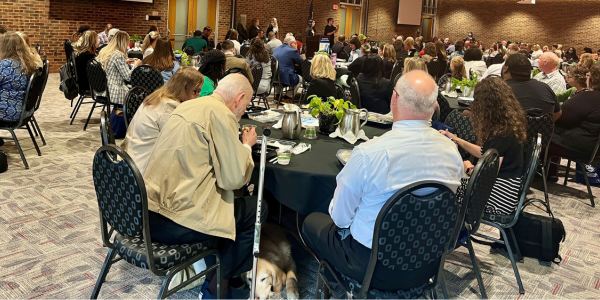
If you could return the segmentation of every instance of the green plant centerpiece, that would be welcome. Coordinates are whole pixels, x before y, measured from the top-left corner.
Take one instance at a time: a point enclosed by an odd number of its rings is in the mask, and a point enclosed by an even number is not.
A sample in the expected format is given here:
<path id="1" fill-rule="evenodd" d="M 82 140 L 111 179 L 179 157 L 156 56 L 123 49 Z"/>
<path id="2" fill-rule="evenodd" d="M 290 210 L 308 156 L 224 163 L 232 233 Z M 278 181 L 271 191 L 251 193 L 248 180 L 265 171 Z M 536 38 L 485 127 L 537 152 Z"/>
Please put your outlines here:
<path id="1" fill-rule="evenodd" d="M 463 96 L 468 97 L 472 97 L 475 85 L 479 82 L 477 73 L 475 73 L 470 77 L 472 78 L 464 78 L 461 80 L 455 79 L 457 78 L 452 78 L 452 82 L 453 84 L 451 88 L 451 90 L 456 90 L 457 87 L 461 87 L 461 91 L 463 92 Z"/>
<path id="2" fill-rule="evenodd" d="M 309 108 L 311 109 L 311 115 L 319 120 L 319 130 L 321 133 L 328 134 L 333 133 L 345 114 L 344 108 L 356 109 L 357 107 L 350 102 L 342 99 L 335 99 L 335 97 L 330 96 L 325 101 L 316 95 L 311 95 L 306 99 L 310 100 Z"/>

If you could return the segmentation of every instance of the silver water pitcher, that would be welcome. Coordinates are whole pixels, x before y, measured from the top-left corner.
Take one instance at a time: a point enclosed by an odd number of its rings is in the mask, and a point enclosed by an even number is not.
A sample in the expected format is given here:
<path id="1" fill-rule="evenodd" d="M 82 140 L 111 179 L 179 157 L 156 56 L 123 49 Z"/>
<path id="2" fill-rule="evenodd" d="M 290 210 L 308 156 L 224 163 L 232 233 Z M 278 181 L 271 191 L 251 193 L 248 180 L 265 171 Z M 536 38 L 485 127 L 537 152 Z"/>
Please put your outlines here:
<path id="1" fill-rule="evenodd" d="M 361 129 L 368 121 L 369 113 L 366 109 L 356 109 L 344 108 L 344 116 L 343 116 L 339 126 L 341 134 L 344 135 L 348 132 L 352 132 L 357 137 Z M 360 115 L 363 110 L 366 114 L 364 122 L 360 123 Z"/>
<path id="2" fill-rule="evenodd" d="M 283 138 L 290 139 L 299 139 L 302 129 L 301 110 L 297 105 L 289 104 L 284 104 L 284 114 L 282 122 L 282 128 Z"/>

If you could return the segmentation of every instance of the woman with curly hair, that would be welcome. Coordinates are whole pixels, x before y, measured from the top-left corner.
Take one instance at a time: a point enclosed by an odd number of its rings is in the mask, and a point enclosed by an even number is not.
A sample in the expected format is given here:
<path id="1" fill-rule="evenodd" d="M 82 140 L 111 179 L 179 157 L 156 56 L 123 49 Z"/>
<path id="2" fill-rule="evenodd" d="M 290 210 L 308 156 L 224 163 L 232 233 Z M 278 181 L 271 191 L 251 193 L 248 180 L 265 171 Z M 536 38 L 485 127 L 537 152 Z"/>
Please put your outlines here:
<path id="1" fill-rule="evenodd" d="M 203 56 L 201 65 L 198 71 L 205 76 L 205 81 L 202 87 L 201 93 L 199 97 L 211 95 L 216 88 L 219 80 L 224 77 L 224 73 L 226 66 L 226 56 L 221 51 L 217 50 L 210 50 Z"/>
<path id="2" fill-rule="evenodd" d="M 500 162 L 500 169 L 485 209 L 486 214 L 507 215 L 514 212 L 519 202 L 519 191 L 521 183 L 523 170 L 523 145 L 526 140 L 526 129 L 527 123 L 524 112 L 519 102 L 513 93 L 511 87 L 498 77 L 489 77 L 476 84 L 474 92 L 474 100 L 471 105 L 471 122 L 477 138 L 476 145 L 459 138 L 446 130 L 439 132 L 450 138 L 459 146 L 477 158 L 481 158 L 484 152 L 492 148 L 498 151 Z M 465 171 L 469 176 L 474 167 L 469 161 L 465 161 Z M 468 179 L 463 179 L 463 185 L 458 189 L 457 195 L 464 193 Z"/>
<path id="3" fill-rule="evenodd" d="M 246 58 L 246 61 L 252 69 L 256 64 L 261 64 L 263 70 L 259 86 L 257 90 L 257 94 L 264 94 L 269 89 L 270 81 L 272 76 L 270 58 L 269 53 L 265 46 L 265 43 L 258 39 L 254 39 L 251 44 Z"/>
<path id="4" fill-rule="evenodd" d="M 556 94 L 559 102 L 564 102 L 576 94 L 583 91 L 587 91 L 587 79 L 586 75 L 589 71 L 585 66 L 579 65 L 575 65 L 569 67 L 567 71 L 566 80 L 571 87 L 564 92 Z"/>

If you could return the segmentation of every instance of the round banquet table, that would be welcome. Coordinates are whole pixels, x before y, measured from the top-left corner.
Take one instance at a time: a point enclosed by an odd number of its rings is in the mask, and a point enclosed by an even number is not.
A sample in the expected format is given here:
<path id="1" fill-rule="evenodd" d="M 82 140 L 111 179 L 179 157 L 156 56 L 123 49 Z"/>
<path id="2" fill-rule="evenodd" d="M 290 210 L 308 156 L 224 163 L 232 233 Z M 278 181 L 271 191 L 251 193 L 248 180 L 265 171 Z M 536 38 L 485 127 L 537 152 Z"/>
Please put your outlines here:
<path id="1" fill-rule="evenodd" d="M 354 146 L 340 138 L 333 139 L 326 135 L 317 133 L 318 138 L 313 140 L 303 138 L 305 130 L 303 130 L 300 139 L 294 140 L 297 144 L 303 142 L 311 145 L 311 149 L 298 155 L 292 155 L 289 165 L 272 164 L 267 160 L 265 168 L 264 188 L 270 191 L 280 203 L 301 214 L 309 214 L 313 212 L 326 212 L 336 187 L 336 177 L 343 167 L 336 157 L 337 151 L 341 149 L 352 149 L 363 141 L 357 141 Z M 382 128 L 365 125 L 363 129 L 368 137 L 380 136 L 392 128 Z M 257 126 L 257 135 L 261 137 L 263 123 L 247 119 L 242 119 L 239 124 L 253 124 Z M 256 160 L 251 182 L 258 188 L 259 164 Z M 282 131 L 274 128 L 269 138 L 282 139 Z M 265 123 L 271 126 L 275 123 Z"/>

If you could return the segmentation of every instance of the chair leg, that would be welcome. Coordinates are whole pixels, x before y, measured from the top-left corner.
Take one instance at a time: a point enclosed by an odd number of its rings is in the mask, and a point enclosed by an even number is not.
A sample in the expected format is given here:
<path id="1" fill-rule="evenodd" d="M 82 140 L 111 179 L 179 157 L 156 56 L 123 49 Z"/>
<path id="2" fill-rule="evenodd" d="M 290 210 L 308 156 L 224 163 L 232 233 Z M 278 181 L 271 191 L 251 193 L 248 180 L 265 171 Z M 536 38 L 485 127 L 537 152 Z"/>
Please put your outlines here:
<path id="1" fill-rule="evenodd" d="M 441 269 L 438 276 L 440 277 L 438 281 L 441 286 L 444 299 L 450 299 L 449 296 L 447 285 L 444 274 L 444 270 L 442 269 Z"/>
<path id="2" fill-rule="evenodd" d="M 523 263 L 523 257 L 521 254 L 520 249 L 517 243 L 516 236 L 512 228 L 508 228 L 509 233 L 514 244 L 516 249 L 517 258 L 520 263 Z"/>
<path id="3" fill-rule="evenodd" d="M 25 169 L 29 169 L 29 166 L 27 162 L 21 147 L 14 130 L 10 129 L 9 130 L 9 131 L 11 134 L 16 146 L 18 150 L 22 160 L 25 167 Z"/>
<path id="4" fill-rule="evenodd" d="M 594 207 L 595 207 L 595 203 L 593 193 L 592 195 L 591 187 L 589 181 L 588 174 L 587 176 L 587 171 L 584 165 L 580 163 L 576 163 L 576 167 L 579 166 L 582 171 L 585 182 L 588 192 L 589 197 L 591 202 L 591 206 Z"/>
<path id="5" fill-rule="evenodd" d="M 472 263 L 474 272 L 476 276 L 481 294 L 481 298 L 483 299 L 487 299 L 487 295 L 486 292 L 478 265 L 473 247 L 470 237 L 468 237 L 467 240 L 466 244 Z"/>
<path id="6" fill-rule="evenodd" d="M 71 119 L 70 125 L 72 125 L 75 118 L 81 106 L 84 99 L 82 95 L 76 103 L 74 107 L 70 117 Z"/>
<path id="7" fill-rule="evenodd" d="M 41 130 L 37 121 L 33 115 L 32 119 L 33 123 L 37 129 L 37 130 L 39 133 L 41 139 L 43 143 L 43 145 L 46 145 L 46 142 Z"/>
<path id="8" fill-rule="evenodd" d="M 34 126 L 33 121 L 33 115 L 32 118 L 29 123 L 30 124 L 31 124 L 32 129 L 35 136 L 38 137 L 39 137 L 39 135 L 36 127 Z"/>
<path id="9" fill-rule="evenodd" d="M 507 235 L 504 229 L 500 228 L 499 229 L 499 230 L 502 235 L 506 245 L 508 254 L 509 254 L 509 258 L 511 262 L 516 278 L 518 285 L 520 295 L 525 293 L 516 263 Z"/>
<path id="10" fill-rule="evenodd" d="M 567 185 L 567 181 L 570 171 L 570 167 L 571 161 L 569 158 L 567 163 L 565 177 L 563 184 L 565 186 Z"/>
<path id="11" fill-rule="evenodd" d="M 544 161 L 542 164 L 542 175 L 543 179 L 544 195 L 546 203 L 548 207 L 548 211 L 549 213 L 550 205 L 548 192 L 547 181 L 547 173 L 546 169 L 549 169 L 549 167 L 544 165 Z"/>
<path id="12" fill-rule="evenodd" d="M 25 124 L 26 128 L 28 131 L 33 143 L 36 150 L 38 154 L 38 156 L 41 156 L 41 152 L 33 134 L 29 125 L 30 124 Z"/>
<path id="13" fill-rule="evenodd" d="M 103 266 L 99 275 L 95 286 L 91 296 L 90 299 L 97 299 L 102 285 L 103 284 L 110 269 L 113 263 L 112 261 L 116 255 L 116 251 L 114 249 L 110 249 L 108 253 Z"/>
<path id="14" fill-rule="evenodd" d="M 85 131 L 88 125 L 92 115 L 96 106 L 97 102 L 94 102 L 89 114 L 89 115 L 83 129 Z"/>

